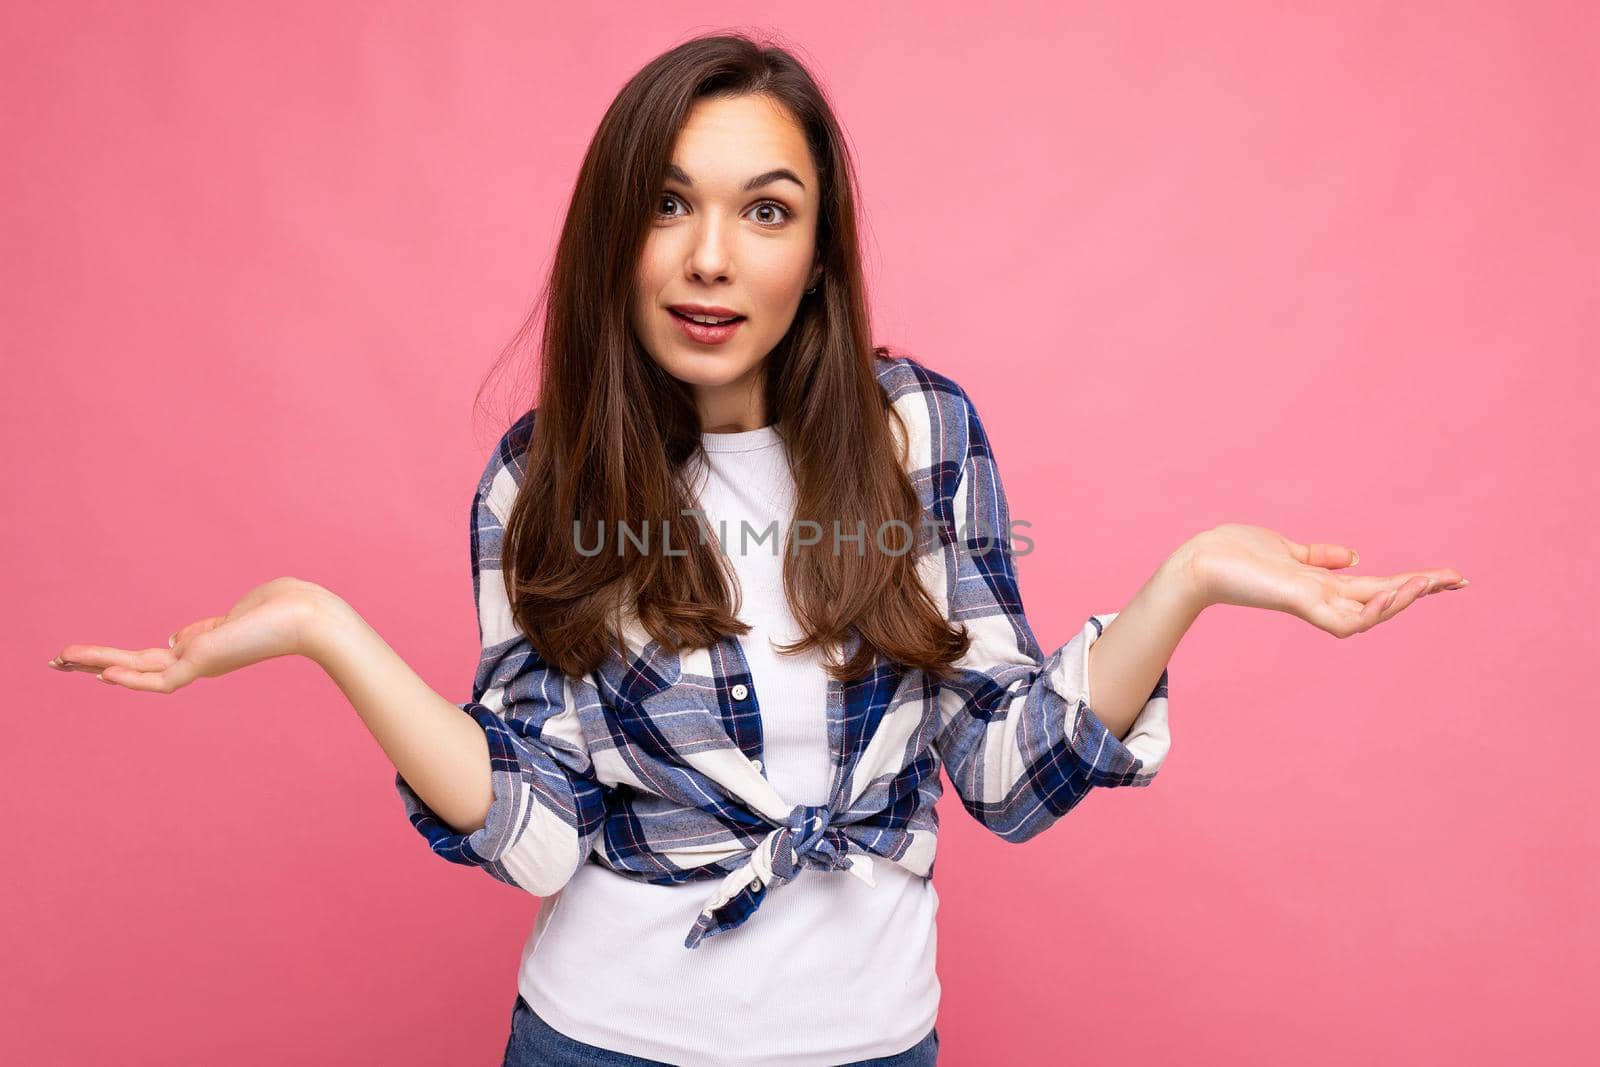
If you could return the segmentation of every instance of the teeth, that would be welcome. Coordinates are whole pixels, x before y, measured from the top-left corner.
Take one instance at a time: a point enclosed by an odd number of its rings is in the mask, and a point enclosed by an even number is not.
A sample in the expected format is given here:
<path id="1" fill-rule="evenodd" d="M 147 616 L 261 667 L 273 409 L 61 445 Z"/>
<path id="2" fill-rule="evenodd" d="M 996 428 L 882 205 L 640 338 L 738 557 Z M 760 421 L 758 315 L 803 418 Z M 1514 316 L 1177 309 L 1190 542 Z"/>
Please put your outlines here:
<path id="1" fill-rule="evenodd" d="M 726 319 L 719 319 L 707 316 L 703 316 L 680 312 L 679 314 L 698 323 L 710 325 L 721 324 L 734 321 L 737 317 L 737 315 Z"/>

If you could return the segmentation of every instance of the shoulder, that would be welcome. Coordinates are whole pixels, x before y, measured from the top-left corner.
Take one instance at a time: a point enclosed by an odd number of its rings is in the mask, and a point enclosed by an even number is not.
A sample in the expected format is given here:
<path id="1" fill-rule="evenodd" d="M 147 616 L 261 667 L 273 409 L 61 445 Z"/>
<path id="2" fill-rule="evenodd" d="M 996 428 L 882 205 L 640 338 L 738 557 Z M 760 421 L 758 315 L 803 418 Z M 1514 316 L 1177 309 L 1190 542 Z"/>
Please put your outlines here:
<path id="1" fill-rule="evenodd" d="M 476 489 L 476 495 L 503 524 L 522 484 L 526 468 L 526 458 L 531 440 L 537 409 L 533 408 L 521 415 L 501 436 L 488 456 Z"/>
<path id="2" fill-rule="evenodd" d="M 904 353 L 892 354 L 888 348 L 881 346 L 874 350 L 874 363 L 877 379 L 893 404 L 909 394 L 937 401 L 940 397 L 964 401 L 966 394 L 960 385 L 952 378 L 929 367 L 909 354 Z"/>
<path id="3" fill-rule="evenodd" d="M 875 349 L 875 365 L 877 378 L 891 405 L 905 424 L 911 439 L 911 465 L 914 472 L 919 466 L 937 475 L 948 475 L 960 469 L 968 448 L 969 440 L 982 433 L 976 410 L 967 392 L 954 378 L 931 368 L 906 353 L 890 355 L 886 348 Z"/>

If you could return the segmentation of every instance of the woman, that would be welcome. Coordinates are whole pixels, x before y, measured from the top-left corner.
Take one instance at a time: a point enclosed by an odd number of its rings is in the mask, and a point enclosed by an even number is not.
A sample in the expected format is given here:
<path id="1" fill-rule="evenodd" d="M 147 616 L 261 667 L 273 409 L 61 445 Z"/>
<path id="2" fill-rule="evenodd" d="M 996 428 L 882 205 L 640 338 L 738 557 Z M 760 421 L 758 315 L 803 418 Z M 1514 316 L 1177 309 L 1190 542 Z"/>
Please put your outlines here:
<path id="1" fill-rule="evenodd" d="M 1168 751 L 1166 662 L 1201 609 L 1217 602 L 1281 610 L 1343 638 L 1391 618 L 1424 593 L 1467 584 L 1450 569 L 1383 577 L 1341 575 L 1356 555 L 1340 545 L 1303 545 L 1258 527 L 1224 524 L 1180 544 L 1122 612 L 1097 615 L 1047 657 L 1027 624 L 1017 583 L 1010 514 L 988 437 L 968 394 L 950 378 L 870 343 L 849 154 L 823 93 L 790 54 L 729 35 L 692 40 L 651 62 L 625 86 L 601 122 L 576 184 L 547 289 L 538 399 L 491 453 L 471 506 L 471 546 L 483 652 L 470 701 L 456 705 L 431 690 L 341 598 L 316 584 L 283 577 L 252 590 L 226 614 L 185 625 L 159 650 L 67 645 L 52 665 L 133 689 L 162 693 L 278 655 L 306 655 L 328 671 L 391 759 L 409 818 L 437 854 L 547 899 L 523 952 L 506 1063 L 932 1064 L 938 1052 L 934 861 L 942 765 L 971 816 L 1007 841 L 1025 841 L 1052 825 L 1095 786 L 1149 785 Z"/>

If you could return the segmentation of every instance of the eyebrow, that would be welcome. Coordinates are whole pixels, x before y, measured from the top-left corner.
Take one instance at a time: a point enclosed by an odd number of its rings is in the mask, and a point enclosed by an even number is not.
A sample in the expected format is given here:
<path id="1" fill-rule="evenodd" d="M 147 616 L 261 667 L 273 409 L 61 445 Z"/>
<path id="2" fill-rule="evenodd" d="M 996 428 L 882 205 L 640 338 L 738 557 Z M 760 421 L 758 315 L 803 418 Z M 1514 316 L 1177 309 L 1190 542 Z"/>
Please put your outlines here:
<path id="1" fill-rule="evenodd" d="M 744 183 L 743 191 L 751 191 L 781 180 L 788 180 L 805 189 L 805 183 L 789 168 L 777 168 L 755 176 Z M 666 177 L 692 189 L 694 183 L 687 173 L 675 164 L 669 162 L 665 169 Z"/>

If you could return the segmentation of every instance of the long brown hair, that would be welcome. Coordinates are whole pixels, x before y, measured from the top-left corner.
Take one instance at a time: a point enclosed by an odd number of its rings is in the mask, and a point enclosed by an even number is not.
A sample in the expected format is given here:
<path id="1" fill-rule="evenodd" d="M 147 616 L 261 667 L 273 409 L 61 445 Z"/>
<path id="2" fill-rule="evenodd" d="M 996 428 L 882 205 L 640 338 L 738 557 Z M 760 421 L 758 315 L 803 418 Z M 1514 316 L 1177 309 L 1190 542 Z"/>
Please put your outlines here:
<path id="1" fill-rule="evenodd" d="M 630 289 L 675 137 L 697 99 L 762 93 L 783 105 L 803 128 L 820 180 L 817 258 L 823 280 L 802 302 L 790 329 L 765 360 L 767 417 L 785 443 L 796 484 L 796 520 L 813 520 L 825 534 L 815 545 L 783 545 L 785 594 L 805 637 L 781 651 L 823 650 L 830 675 L 845 681 L 865 674 L 875 656 L 942 674 L 969 647 L 965 630 L 953 631 L 914 571 L 927 542 L 920 502 L 900 459 L 890 420 L 897 417 L 877 381 L 869 325 L 857 234 L 853 160 L 825 94 L 791 53 L 736 34 L 694 38 L 649 62 L 624 86 L 603 117 L 583 159 L 541 302 L 545 309 L 538 391 L 520 490 L 506 522 L 502 567 L 515 622 L 546 660 L 568 675 L 581 676 L 600 666 L 612 646 L 620 649 L 619 612 L 672 651 L 705 647 L 750 628 L 735 617 L 729 571 L 714 537 L 706 538 L 679 474 L 700 449 L 700 424 L 690 391 L 656 364 L 633 334 L 627 316 Z M 849 663 L 836 663 L 833 648 L 853 626 L 863 640 Z M 835 551 L 834 519 L 844 534 L 867 530 L 864 554 L 850 542 Z M 651 537 L 649 552 L 611 534 L 622 525 Z M 917 549 L 901 552 L 906 529 L 917 532 Z M 608 535 L 604 551 L 592 554 L 597 530 Z M 537 307 L 518 336 L 532 334 Z M 673 554 L 659 548 L 664 528 Z"/>

